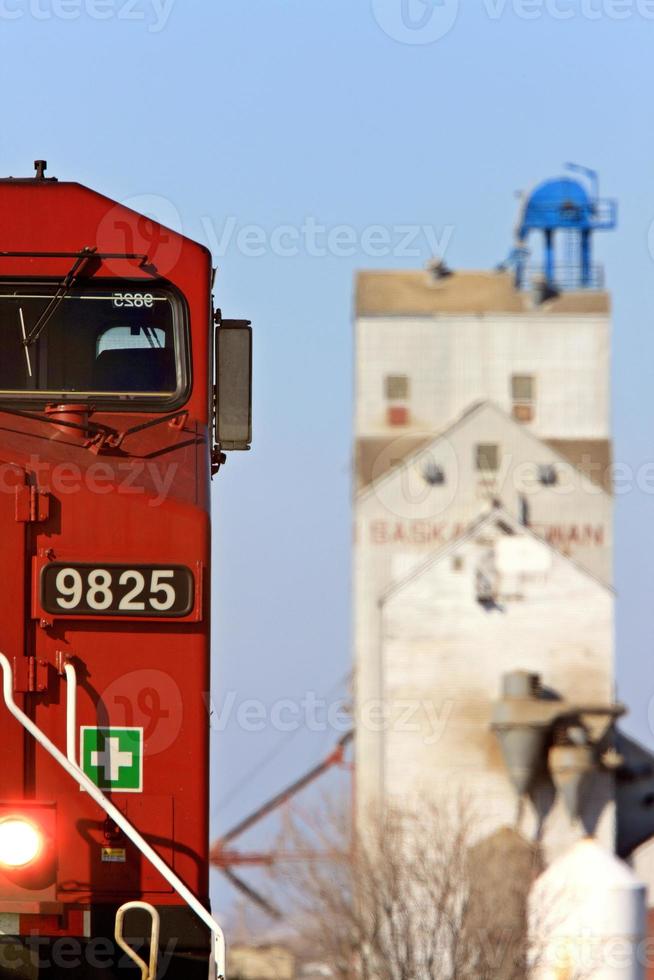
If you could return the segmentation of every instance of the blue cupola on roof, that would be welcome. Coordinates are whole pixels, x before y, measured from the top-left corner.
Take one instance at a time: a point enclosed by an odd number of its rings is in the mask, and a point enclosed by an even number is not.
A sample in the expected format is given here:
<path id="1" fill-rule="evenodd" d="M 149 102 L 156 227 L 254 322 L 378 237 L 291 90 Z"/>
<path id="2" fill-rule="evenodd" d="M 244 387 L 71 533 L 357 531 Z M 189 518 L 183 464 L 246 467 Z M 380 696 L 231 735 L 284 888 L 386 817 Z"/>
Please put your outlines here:
<path id="1" fill-rule="evenodd" d="M 539 185 L 528 198 L 522 219 L 521 232 L 525 237 L 531 229 L 556 229 L 562 227 L 589 228 L 594 226 L 594 206 L 591 198 L 587 191 L 578 181 L 568 178 L 561 178 L 547 181 Z"/>
<path id="2" fill-rule="evenodd" d="M 542 267 L 536 270 L 538 277 L 550 291 L 555 293 L 565 289 L 587 289 L 601 286 L 601 272 L 592 264 L 592 235 L 594 231 L 615 229 L 617 222 L 617 206 L 614 200 L 600 199 L 598 178 L 595 171 L 569 163 L 566 168 L 584 176 L 586 182 L 567 176 L 548 180 L 540 184 L 525 198 L 516 231 L 517 241 L 513 256 L 516 272 L 516 286 L 521 289 L 526 283 L 526 266 L 529 253 L 528 243 L 532 231 L 540 232 L 545 236 Z M 557 252 L 557 238 L 563 239 L 565 245 L 563 258 Z"/>

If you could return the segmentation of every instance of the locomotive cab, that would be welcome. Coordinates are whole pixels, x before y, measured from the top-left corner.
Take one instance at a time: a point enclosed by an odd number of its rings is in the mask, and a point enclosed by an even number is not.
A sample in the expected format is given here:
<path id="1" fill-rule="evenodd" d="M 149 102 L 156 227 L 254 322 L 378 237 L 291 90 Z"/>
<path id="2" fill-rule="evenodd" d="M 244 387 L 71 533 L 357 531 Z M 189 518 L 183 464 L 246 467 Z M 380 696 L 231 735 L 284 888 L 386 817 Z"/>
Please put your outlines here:
<path id="1" fill-rule="evenodd" d="M 211 616 L 210 481 L 230 450 L 248 450 L 251 440 L 251 328 L 248 321 L 225 320 L 212 309 L 212 258 L 202 245 L 81 185 L 46 178 L 41 164 L 34 179 L 0 179 L 0 523 L 5 574 L 0 597 L 0 660 L 4 696 L 0 711 L 0 977 L 131 976 L 119 967 L 121 952 L 111 943 L 117 911 L 127 903 L 142 903 L 159 921 L 168 977 L 221 976 L 223 954 L 221 930 L 208 911 L 208 816 L 210 625 Z M 135 943 L 149 937 L 149 919 L 137 911 L 121 925 Z"/>

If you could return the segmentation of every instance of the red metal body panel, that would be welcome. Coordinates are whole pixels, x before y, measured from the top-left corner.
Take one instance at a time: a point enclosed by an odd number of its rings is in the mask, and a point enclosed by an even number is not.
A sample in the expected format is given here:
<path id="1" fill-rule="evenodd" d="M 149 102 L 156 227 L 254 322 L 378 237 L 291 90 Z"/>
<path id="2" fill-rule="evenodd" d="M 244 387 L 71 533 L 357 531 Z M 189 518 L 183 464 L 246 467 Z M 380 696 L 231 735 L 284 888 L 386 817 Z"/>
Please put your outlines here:
<path id="1" fill-rule="evenodd" d="M 0 411 L 0 649 L 11 659 L 35 657 L 47 689 L 17 694 L 17 701 L 62 750 L 66 745 L 65 684 L 60 674 L 62 657 L 72 657 L 79 676 L 78 726 L 141 727 L 144 735 L 143 792 L 111 796 L 203 901 L 208 895 L 208 781 L 210 576 L 211 324 L 211 259 L 205 248 L 78 184 L 37 181 L 0 181 L 0 252 L 76 252 L 91 246 L 103 253 L 141 252 L 148 256 L 144 266 L 122 257 L 103 260 L 92 278 L 130 277 L 137 286 L 164 279 L 184 294 L 190 318 L 191 386 L 183 417 L 130 435 L 118 449 L 89 450 L 79 432 Z M 66 908 L 142 897 L 159 905 L 179 902 L 159 875 L 144 864 L 129 843 L 113 839 L 102 812 L 20 728 L 0 703 L 0 802 L 29 800 L 55 807 L 58 856 L 51 884 L 38 882 L 37 899 L 52 885 L 52 899 Z M 180 620 L 51 616 L 41 609 L 38 586 L 41 568 L 51 562 L 186 565 L 195 575 L 195 604 L 191 613 Z M 71 257 L 0 257 L 0 279 L 63 277 L 70 269 Z M 35 909 L 11 879 L 0 875 L 0 912 L 21 907 L 32 930 Z M 122 431 L 158 415 L 131 409 L 126 412 L 93 411 L 91 421 Z M 49 932 L 79 928 L 78 916 L 62 913 Z M 103 845 L 125 850 L 125 862 L 102 861 Z M 28 484 L 47 495 L 30 513 Z M 52 916 L 52 901 L 41 908 Z M 16 676 L 29 677 L 23 665 Z"/>

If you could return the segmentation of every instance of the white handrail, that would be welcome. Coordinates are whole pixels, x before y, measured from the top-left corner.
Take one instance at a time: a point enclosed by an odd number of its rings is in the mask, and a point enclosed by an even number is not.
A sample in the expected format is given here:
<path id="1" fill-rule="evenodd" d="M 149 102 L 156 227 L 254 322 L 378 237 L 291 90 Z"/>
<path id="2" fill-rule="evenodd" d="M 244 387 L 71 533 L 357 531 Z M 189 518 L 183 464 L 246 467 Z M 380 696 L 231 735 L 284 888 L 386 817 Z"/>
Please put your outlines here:
<path id="1" fill-rule="evenodd" d="M 214 980 L 225 980 L 225 940 L 222 928 L 185 884 L 125 817 L 75 763 L 71 762 L 22 710 L 15 703 L 13 695 L 13 669 L 6 655 L 0 652 L 0 666 L 3 672 L 3 695 L 8 709 L 14 717 L 29 733 L 94 800 L 103 809 L 203 922 L 213 934 L 212 962 L 215 966 Z"/>
<path id="2" fill-rule="evenodd" d="M 114 937 L 117 944 L 136 965 L 141 971 L 141 980 L 156 980 L 158 962 L 159 944 L 160 917 L 156 908 L 148 903 L 137 901 L 132 901 L 122 905 L 116 914 Z M 145 962 L 126 942 L 123 935 L 123 923 L 126 912 L 134 909 L 138 909 L 146 912 L 151 917 L 151 930 L 149 964 Z"/>
<path id="3" fill-rule="evenodd" d="M 66 733 L 67 755 L 70 762 L 78 767 L 77 748 L 77 675 L 74 667 L 70 662 L 64 663 L 64 672 L 67 684 L 66 695 Z"/>

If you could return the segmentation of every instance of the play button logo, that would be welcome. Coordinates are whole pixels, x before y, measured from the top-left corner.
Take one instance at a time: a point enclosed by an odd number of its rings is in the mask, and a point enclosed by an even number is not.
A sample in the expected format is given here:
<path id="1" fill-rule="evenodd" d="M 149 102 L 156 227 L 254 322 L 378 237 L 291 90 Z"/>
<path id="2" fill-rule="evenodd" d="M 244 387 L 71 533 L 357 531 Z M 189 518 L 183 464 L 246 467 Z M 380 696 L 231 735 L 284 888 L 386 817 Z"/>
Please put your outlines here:
<path id="1" fill-rule="evenodd" d="M 459 10 L 459 0 L 372 0 L 373 13 L 377 22 L 384 32 L 394 40 L 405 44 L 422 45 L 434 43 L 447 35 L 455 25 Z"/>

